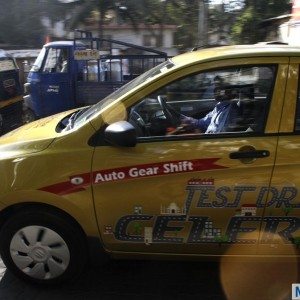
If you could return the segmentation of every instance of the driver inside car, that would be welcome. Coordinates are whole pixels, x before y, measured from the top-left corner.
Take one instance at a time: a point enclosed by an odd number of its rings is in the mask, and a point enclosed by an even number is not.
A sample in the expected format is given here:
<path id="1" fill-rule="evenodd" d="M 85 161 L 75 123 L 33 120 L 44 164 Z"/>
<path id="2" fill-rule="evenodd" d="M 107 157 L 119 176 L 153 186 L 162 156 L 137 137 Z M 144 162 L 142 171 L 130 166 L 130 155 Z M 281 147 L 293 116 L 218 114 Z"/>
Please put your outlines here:
<path id="1" fill-rule="evenodd" d="M 215 86 L 214 93 L 214 98 L 216 102 L 214 109 L 201 118 L 195 118 L 184 115 L 170 105 L 162 95 L 147 98 L 132 108 L 129 115 L 129 121 L 135 128 L 138 136 L 141 137 L 169 135 L 192 134 L 200 133 L 209 134 L 238 131 L 245 131 L 249 127 L 244 124 L 240 104 L 236 87 L 222 84 L 223 85 Z"/>
<path id="2" fill-rule="evenodd" d="M 235 128 L 238 128 L 237 124 L 241 119 L 241 111 L 236 98 L 236 91 L 231 87 L 219 86 L 214 89 L 214 97 L 217 103 L 212 111 L 202 118 L 198 119 L 181 115 L 181 124 L 174 131 L 168 132 L 169 136 L 171 134 L 192 133 L 200 133 L 211 134 L 225 132 L 235 131 Z"/>

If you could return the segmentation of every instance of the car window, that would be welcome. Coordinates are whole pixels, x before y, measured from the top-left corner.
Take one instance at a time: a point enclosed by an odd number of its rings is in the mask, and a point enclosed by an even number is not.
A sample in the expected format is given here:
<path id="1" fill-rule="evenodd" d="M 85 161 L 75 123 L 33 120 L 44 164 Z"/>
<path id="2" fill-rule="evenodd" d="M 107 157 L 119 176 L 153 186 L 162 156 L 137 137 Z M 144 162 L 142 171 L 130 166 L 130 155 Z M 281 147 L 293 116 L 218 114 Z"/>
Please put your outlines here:
<path id="1" fill-rule="evenodd" d="M 43 47 L 36 60 L 32 66 L 30 70 L 32 72 L 38 72 L 40 69 L 42 65 L 44 57 L 46 52 L 46 48 L 44 47 Z"/>
<path id="2" fill-rule="evenodd" d="M 84 122 L 92 118 L 103 109 L 104 109 L 112 103 L 116 101 L 124 95 L 130 91 L 134 89 L 142 83 L 152 79 L 158 75 L 166 73 L 169 70 L 175 67 L 175 66 L 171 60 L 168 60 L 149 70 L 122 86 L 106 97 L 88 109 L 77 118 L 74 123 L 74 127 L 80 126 Z"/>
<path id="3" fill-rule="evenodd" d="M 135 128 L 139 137 L 148 137 L 174 135 L 237 133 L 249 132 L 262 133 L 264 129 L 270 100 L 271 99 L 276 70 L 275 65 L 265 65 L 261 66 L 233 67 L 230 68 L 201 72 L 184 77 L 170 83 L 144 98 L 138 103 L 130 108 L 128 120 Z"/>
<path id="4" fill-rule="evenodd" d="M 49 48 L 45 62 L 43 69 L 44 74 L 45 73 L 54 73 L 52 72 L 66 73 L 68 70 L 68 65 L 67 67 L 68 61 L 68 50 L 66 49 Z"/>

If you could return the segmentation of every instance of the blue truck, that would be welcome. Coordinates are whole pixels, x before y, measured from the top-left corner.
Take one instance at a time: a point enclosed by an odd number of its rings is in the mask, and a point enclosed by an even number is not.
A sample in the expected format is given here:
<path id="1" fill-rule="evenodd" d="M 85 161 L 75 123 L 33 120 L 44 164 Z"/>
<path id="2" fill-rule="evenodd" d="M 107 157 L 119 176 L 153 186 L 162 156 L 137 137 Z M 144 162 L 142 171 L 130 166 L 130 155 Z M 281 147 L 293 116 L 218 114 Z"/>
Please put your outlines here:
<path id="1" fill-rule="evenodd" d="M 94 104 L 129 81 L 142 73 L 167 59 L 167 54 L 157 50 L 115 40 L 95 38 L 89 32 L 81 31 L 77 31 L 73 40 L 59 41 L 47 43 L 42 49 L 31 69 L 28 75 L 24 88 L 25 93 L 24 100 L 24 119 L 26 123 L 47 116 L 74 108 Z"/>

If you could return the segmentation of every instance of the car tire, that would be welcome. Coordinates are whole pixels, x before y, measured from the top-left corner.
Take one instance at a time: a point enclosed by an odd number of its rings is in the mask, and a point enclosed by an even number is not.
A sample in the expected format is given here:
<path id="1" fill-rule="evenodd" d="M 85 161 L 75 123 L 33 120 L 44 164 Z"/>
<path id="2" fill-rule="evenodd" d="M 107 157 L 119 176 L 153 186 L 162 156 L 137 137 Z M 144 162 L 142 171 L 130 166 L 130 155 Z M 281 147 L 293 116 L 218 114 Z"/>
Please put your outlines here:
<path id="1" fill-rule="evenodd" d="M 2 226 L 0 233 L 0 254 L 6 267 L 15 275 L 21 279 L 31 283 L 48 285 L 55 284 L 59 284 L 77 278 L 82 272 L 86 264 L 87 258 L 87 252 L 85 238 L 80 229 L 73 225 L 71 221 L 62 214 L 42 209 L 37 210 L 26 210 L 15 214 Z"/>

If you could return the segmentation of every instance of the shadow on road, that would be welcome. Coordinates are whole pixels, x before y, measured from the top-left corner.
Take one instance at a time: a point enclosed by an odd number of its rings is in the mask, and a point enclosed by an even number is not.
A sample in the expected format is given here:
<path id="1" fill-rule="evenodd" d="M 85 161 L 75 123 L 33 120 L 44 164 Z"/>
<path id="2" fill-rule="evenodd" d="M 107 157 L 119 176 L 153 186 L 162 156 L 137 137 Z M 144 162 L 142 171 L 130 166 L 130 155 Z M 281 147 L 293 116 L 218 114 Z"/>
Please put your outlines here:
<path id="1" fill-rule="evenodd" d="M 80 279 L 75 282 L 60 287 L 44 288 L 33 286 L 20 281 L 7 271 L 2 279 L 0 283 L 0 299 L 41 299 L 45 300 L 49 299 L 62 299 L 66 300 L 71 299 L 102 299 L 100 300 L 113 299 L 140 299 L 144 300 L 151 299 L 197 299 L 212 300 L 225 299 L 219 280 L 219 267 L 217 263 L 182 262 L 138 261 L 112 261 L 101 267 L 95 267 L 86 271 Z"/>

